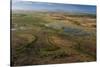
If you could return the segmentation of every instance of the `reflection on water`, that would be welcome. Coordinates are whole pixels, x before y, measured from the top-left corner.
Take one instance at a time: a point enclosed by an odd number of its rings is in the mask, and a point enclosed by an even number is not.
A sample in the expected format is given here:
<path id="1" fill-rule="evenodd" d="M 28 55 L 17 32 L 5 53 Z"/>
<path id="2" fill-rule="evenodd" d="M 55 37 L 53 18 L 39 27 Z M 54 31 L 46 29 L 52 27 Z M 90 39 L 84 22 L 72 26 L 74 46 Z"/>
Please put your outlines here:
<path id="1" fill-rule="evenodd" d="M 28 30 L 33 28 L 29 27 L 24 27 L 22 26 L 18 28 L 12 28 L 11 31 L 23 30 Z"/>
<path id="2" fill-rule="evenodd" d="M 84 31 L 83 29 L 75 28 L 65 27 L 64 30 L 65 33 L 74 34 L 72 35 L 80 36 L 84 36 L 91 35 L 91 33 L 89 32 Z"/>

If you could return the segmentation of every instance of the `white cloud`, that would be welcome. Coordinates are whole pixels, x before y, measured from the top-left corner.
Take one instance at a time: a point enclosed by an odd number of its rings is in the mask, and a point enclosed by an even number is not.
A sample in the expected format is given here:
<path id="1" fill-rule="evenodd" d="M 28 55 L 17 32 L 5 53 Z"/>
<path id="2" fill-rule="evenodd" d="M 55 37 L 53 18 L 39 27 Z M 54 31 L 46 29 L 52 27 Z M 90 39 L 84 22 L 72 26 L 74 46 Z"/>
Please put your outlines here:
<path id="1" fill-rule="evenodd" d="M 48 3 L 48 5 L 53 5 L 55 4 Z"/>

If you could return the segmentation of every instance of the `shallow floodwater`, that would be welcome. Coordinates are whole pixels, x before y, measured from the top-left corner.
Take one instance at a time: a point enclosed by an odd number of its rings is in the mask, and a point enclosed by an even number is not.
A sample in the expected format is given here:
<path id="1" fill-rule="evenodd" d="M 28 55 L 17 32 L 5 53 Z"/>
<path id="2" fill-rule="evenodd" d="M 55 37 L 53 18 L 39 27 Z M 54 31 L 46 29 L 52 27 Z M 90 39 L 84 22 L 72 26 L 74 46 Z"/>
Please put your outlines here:
<path id="1" fill-rule="evenodd" d="M 65 33 L 68 33 L 74 35 L 80 36 L 84 36 L 91 35 L 91 33 L 89 32 L 84 31 L 83 29 L 75 28 L 65 27 L 64 30 Z"/>
<path id="2" fill-rule="evenodd" d="M 20 27 L 18 28 L 14 28 L 10 29 L 13 31 L 22 30 L 28 30 L 33 28 L 25 27 Z"/>

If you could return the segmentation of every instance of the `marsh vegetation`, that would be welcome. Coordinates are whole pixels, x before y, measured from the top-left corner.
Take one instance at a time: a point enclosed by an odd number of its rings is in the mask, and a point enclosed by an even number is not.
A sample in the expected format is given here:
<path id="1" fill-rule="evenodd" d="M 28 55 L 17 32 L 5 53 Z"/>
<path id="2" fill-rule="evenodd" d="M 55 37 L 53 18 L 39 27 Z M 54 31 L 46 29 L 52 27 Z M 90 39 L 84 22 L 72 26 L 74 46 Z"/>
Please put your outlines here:
<path id="1" fill-rule="evenodd" d="M 81 15 L 73 14 L 75 15 L 70 15 L 66 13 L 52 12 L 38 12 L 32 11 L 34 12 L 30 12 L 12 13 L 12 15 L 11 20 L 12 18 L 11 31 L 12 42 L 11 49 L 12 50 L 11 57 L 11 64 L 14 66 L 31 65 L 48 64 L 64 63 L 77 62 L 84 62 L 95 61 L 96 59 L 96 17 L 93 15 L 84 15 L 86 14 Z"/>

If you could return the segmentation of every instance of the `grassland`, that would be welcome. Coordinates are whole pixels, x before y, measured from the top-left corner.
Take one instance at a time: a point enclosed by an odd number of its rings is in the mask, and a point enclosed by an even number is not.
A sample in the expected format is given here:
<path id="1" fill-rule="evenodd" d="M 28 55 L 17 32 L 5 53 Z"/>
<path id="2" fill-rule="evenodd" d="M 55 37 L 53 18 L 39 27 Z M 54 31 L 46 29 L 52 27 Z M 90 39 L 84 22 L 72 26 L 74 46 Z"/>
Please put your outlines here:
<path id="1" fill-rule="evenodd" d="M 14 66 L 32 65 L 49 64 L 67 63 L 78 62 L 85 62 L 96 61 L 96 17 L 93 15 L 84 15 L 86 14 L 80 15 L 70 15 L 66 13 L 52 12 L 38 12 L 32 11 L 34 12 L 24 12 L 12 13 L 12 17 L 11 18 L 12 22 L 11 27 L 11 41 L 12 39 L 11 48 L 12 51 L 11 56 L 11 65 Z"/>

